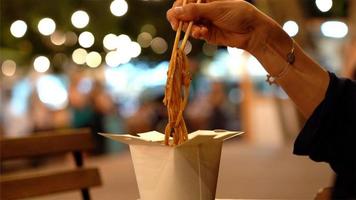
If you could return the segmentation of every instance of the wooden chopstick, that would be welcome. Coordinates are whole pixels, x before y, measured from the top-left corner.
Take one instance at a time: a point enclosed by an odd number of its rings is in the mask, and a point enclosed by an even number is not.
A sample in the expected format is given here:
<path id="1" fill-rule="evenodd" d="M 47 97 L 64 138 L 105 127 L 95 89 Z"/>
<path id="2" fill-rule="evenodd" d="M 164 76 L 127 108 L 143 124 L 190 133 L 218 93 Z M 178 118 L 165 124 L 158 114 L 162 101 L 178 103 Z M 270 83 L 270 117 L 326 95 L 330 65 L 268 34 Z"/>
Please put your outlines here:
<path id="1" fill-rule="evenodd" d="M 189 23 L 186 31 L 182 42 L 180 48 L 181 50 L 185 50 L 184 49 L 189 37 L 193 23 L 193 21 L 190 21 Z M 197 3 L 201 3 L 201 0 L 197 0 L 196 4 Z"/>

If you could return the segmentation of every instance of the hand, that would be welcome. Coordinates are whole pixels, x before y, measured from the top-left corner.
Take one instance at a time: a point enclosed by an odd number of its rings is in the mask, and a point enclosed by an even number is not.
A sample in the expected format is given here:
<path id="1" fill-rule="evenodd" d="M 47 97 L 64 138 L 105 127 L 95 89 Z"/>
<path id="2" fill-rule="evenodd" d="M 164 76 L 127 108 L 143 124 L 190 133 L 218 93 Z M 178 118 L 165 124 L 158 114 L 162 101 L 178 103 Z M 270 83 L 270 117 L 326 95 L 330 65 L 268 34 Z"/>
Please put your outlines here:
<path id="1" fill-rule="evenodd" d="M 173 7 L 167 13 L 167 18 L 175 31 L 178 27 L 178 23 L 180 20 L 186 22 L 194 20 L 194 24 L 191 33 L 194 38 L 203 39 L 209 43 L 242 48 L 249 51 L 252 51 L 259 46 L 261 41 L 265 40 L 267 33 L 263 30 L 271 19 L 259 11 L 252 5 L 242 0 L 210 1 L 204 1 L 208 3 L 202 3 L 198 4 L 194 3 L 189 3 L 193 0 L 188 0 L 188 4 L 182 7 L 181 8 L 182 0 L 179 0 L 174 3 Z M 184 31 L 186 29 L 186 25 L 183 28 Z"/>

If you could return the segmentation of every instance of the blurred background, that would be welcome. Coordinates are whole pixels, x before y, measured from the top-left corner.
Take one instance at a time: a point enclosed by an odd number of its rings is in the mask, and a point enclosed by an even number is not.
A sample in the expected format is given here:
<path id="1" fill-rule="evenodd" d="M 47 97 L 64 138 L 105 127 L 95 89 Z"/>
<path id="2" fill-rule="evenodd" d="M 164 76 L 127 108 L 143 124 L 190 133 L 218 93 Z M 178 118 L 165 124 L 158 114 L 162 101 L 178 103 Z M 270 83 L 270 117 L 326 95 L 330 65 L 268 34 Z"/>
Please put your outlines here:
<path id="1" fill-rule="evenodd" d="M 90 163 L 104 169 L 104 186 L 93 191 L 102 199 L 113 199 L 105 195 L 114 193 L 120 199 L 134 199 L 138 197 L 132 166 L 126 146 L 112 142 L 96 134 L 98 132 L 125 133 L 138 133 L 153 130 L 163 131 L 167 121 L 166 110 L 162 102 L 168 64 L 175 34 L 164 16 L 174 1 L 160 0 L 55 0 L 50 1 L 32 0 L 0 0 L 0 60 L 1 66 L 0 137 L 19 137 L 47 130 L 90 127 L 96 140 L 96 150 L 90 154 Z M 212 129 L 243 130 L 247 134 L 230 142 L 224 147 L 218 189 L 218 197 L 231 198 L 311 198 L 318 188 L 332 184 L 332 174 L 326 165 L 313 163 L 305 158 L 295 157 L 291 154 L 293 141 L 305 121 L 282 90 L 276 86 L 269 86 L 265 81 L 266 72 L 255 58 L 241 49 L 211 45 L 201 41 L 191 39 L 185 48 L 193 77 L 189 102 L 185 112 L 185 118 L 189 130 Z M 254 5 L 273 18 L 316 60 L 326 69 L 345 77 L 356 78 L 356 0 L 250 0 Z M 41 162 L 35 167 L 48 167 L 53 162 Z M 68 199 L 76 198 L 71 196 L 63 196 Z"/>

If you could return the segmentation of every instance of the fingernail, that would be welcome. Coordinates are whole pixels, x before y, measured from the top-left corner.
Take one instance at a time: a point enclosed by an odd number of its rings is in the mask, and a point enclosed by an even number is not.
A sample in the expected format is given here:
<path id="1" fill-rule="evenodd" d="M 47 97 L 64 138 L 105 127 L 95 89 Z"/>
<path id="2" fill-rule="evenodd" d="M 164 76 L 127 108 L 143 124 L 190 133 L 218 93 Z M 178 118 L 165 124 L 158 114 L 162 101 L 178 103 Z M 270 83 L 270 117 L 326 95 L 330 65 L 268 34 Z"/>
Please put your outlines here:
<path id="1" fill-rule="evenodd" d="M 180 6 L 178 6 L 174 8 L 174 12 L 179 15 L 181 15 L 183 12 L 183 8 Z"/>

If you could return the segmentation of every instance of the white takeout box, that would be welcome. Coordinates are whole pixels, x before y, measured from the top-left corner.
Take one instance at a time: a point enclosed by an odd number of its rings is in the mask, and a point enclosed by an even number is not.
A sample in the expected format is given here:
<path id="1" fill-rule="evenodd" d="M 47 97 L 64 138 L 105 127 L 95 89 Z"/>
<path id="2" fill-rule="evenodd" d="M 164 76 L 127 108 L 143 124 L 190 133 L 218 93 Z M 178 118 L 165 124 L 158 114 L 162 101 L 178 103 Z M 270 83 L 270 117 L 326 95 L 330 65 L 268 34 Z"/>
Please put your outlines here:
<path id="1" fill-rule="evenodd" d="M 210 131 L 204 130 L 199 130 L 188 135 L 188 140 L 182 144 L 172 147 L 163 145 L 164 135 L 156 131 L 152 131 L 138 134 L 135 136 L 127 134 L 114 134 L 100 133 L 100 134 L 113 140 L 128 144 L 130 149 L 140 196 L 140 200 L 213 200 L 215 197 L 222 145 L 223 141 L 241 134 L 243 132 L 236 132 L 221 130 Z"/>

